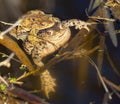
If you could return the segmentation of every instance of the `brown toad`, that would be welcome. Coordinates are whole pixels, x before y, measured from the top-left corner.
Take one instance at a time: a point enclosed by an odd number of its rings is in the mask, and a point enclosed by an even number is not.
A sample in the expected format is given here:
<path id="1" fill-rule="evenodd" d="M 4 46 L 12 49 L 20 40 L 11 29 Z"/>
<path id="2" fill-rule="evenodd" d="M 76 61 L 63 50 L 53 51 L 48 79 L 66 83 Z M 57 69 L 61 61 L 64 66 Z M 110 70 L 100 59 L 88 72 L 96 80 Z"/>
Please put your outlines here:
<path id="1" fill-rule="evenodd" d="M 18 26 L 17 26 L 9 33 L 13 36 L 18 39 L 20 39 L 23 41 L 23 45 L 25 50 L 28 54 L 32 55 L 33 60 L 36 65 L 41 66 L 44 64 L 41 62 L 43 58 L 50 54 L 54 52 L 66 43 L 69 39 L 71 35 L 71 33 L 69 27 L 71 26 L 75 26 L 76 30 L 77 28 L 79 29 L 84 28 L 88 30 L 88 27 L 89 23 L 86 23 L 82 21 L 74 19 L 68 20 L 70 21 L 65 21 L 61 22 L 58 18 L 54 17 L 53 16 L 49 14 L 45 14 L 45 13 L 39 10 L 34 10 L 29 12 L 20 18 L 22 20 Z"/>

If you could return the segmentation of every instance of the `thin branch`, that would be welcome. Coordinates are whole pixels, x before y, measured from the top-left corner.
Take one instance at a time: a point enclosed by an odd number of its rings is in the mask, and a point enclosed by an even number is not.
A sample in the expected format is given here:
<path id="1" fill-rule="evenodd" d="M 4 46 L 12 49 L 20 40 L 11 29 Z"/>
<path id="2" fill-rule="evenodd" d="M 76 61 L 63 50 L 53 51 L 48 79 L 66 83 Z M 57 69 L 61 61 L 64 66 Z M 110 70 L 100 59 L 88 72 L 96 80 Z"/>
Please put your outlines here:
<path id="1" fill-rule="evenodd" d="M 3 36 L 9 32 L 15 27 L 19 24 L 21 24 L 19 23 L 23 20 L 21 19 L 20 19 L 17 21 L 10 27 L 4 31 L 0 33 L 0 39 L 3 39 Z"/>
<path id="2" fill-rule="evenodd" d="M 1 62 L 0 63 L 0 67 L 3 66 L 5 66 L 9 68 L 11 66 L 10 62 L 13 57 L 14 57 L 14 53 L 11 53 L 8 58 Z"/>
<path id="3" fill-rule="evenodd" d="M 104 77 L 103 78 L 103 79 L 107 85 L 111 86 L 112 87 L 118 91 L 120 91 L 120 87 L 107 79 Z"/>
<path id="4" fill-rule="evenodd" d="M 120 4 L 120 1 L 118 0 L 114 0 L 119 4 Z"/>
<path id="5" fill-rule="evenodd" d="M 9 84 L 4 78 L 0 76 L 0 81 L 4 83 L 6 85 L 6 89 L 2 91 L 6 93 L 6 91 L 9 96 L 9 93 L 18 97 L 24 100 L 30 102 L 28 103 L 37 104 L 50 104 L 46 102 L 45 103 L 44 99 L 42 99 L 35 95 L 31 94 L 27 91 L 26 91 L 23 89 L 13 85 L 14 84 Z"/>
<path id="6" fill-rule="evenodd" d="M 5 25 L 10 25 L 11 26 L 15 24 L 4 22 L 5 21 L 0 21 L 0 23 L 4 24 Z"/>
<path id="7" fill-rule="evenodd" d="M 120 95 L 118 91 L 116 91 L 112 86 L 111 88 L 115 94 L 116 94 L 119 99 L 120 97 Z"/>
<path id="8" fill-rule="evenodd" d="M 92 19 L 96 19 L 101 20 L 114 22 L 116 20 L 114 19 L 108 18 L 97 16 L 88 16 L 88 18 Z"/>
<path id="9" fill-rule="evenodd" d="M 98 55 L 97 62 L 98 68 L 101 72 L 103 62 L 104 54 L 105 41 L 105 37 L 101 36 L 100 35 L 100 39 L 99 46 L 100 46 L 98 50 Z"/>
<path id="10" fill-rule="evenodd" d="M 13 57 L 12 60 L 13 60 L 19 63 L 23 63 L 21 61 Z M 9 57 L 10 56 L 2 52 L 0 52 L 1 55 L 5 55 L 5 57 Z"/>
<path id="11" fill-rule="evenodd" d="M 83 53 L 83 56 L 85 56 L 91 64 L 92 65 L 94 66 L 97 72 L 99 78 L 107 94 L 108 92 L 109 94 L 109 91 L 105 83 L 99 70 L 97 66 L 93 60 L 88 56 Z M 112 97 L 113 96 L 109 95 L 109 99 L 112 99 Z"/>
<path id="12" fill-rule="evenodd" d="M 22 89 L 15 86 L 9 86 L 11 87 L 7 87 L 6 89 L 8 93 L 13 93 L 11 94 L 18 96 L 16 97 L 20 97 L 20 98 L 25 100 L 26 101 L 27 101 L 32 104 L 50 104 L 46 102 L 45 103 L 44 99 L 42 99 L 35 95 L 31 94 L 28 92 Z"/>
<path id="13" fill-rule="evenodd" d="M 16 55 L 24 65 L 28 66 L 27 67 L 30 71 L 35 69 L 34 65 L 32 64 L 28 57 L 25 53 L 20 47 L 15 40 L 11 39 L 9 36 L 5 35 L 4 34 L 4 39 L 0 39 L 0 44 L 1 44 L 7 48 L 9 49 L 16 54 Z"/>
<path id="14" fill-rule="evenodd" d="M 9 85 L 7 81 L 1 76 L 0 77 L 0 81 L 2 81 L 8 88 L 9 86 Z"/>

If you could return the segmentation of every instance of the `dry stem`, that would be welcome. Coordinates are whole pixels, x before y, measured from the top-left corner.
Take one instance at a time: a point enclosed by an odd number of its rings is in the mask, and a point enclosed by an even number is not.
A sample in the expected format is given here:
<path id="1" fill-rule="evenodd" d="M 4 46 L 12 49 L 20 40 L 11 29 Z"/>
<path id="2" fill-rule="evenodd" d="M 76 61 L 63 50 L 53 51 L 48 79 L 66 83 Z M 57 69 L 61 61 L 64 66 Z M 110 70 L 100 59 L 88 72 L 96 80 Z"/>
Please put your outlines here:
<path id="1" fill-rule="evenodd" d="M 0 67 L 3 66 L 5 66 L 9 68 L 11 66 L 10 62 L 13 57 L 14 57 L 14 53 L 11 53 L 8 58 L 1 62 L 0 63 Z"/>

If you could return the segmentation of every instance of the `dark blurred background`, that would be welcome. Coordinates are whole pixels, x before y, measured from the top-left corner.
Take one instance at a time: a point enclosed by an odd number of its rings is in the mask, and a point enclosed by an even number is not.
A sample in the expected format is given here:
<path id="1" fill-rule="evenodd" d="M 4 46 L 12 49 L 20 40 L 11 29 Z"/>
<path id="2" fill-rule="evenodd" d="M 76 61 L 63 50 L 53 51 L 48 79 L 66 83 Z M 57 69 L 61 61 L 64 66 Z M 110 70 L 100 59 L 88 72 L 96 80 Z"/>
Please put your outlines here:
<path id="1" fill-rule="evenodd" d="M 57 81 L 57 91 L 48 101 L 52 103 L 53 104 L 102 104 L 103 99 L 105 92 L 102 86 L 100 85 L 99 87 L 99 85 L 96 72 L 94 68 L 90 65 L 89 64 L 89 69 L 84 69 L 80 70 L 80 66 L 79 65 L 81 62 L 80 58 L 75 60 L 68 61 L 64 61 L 58 64 L 57 65 L 55 69 L 53 69 L 54 77 L 56 77 Z M 34 10 L 37 9 L 42 10 L 47 13 L 53 14 L 54 16 L 58 17 L 62 20 L 71 19 L 71 18 L 75 18 L 83 20 L 87 20 L 87 17 L 85 11 L 88 8 L 90 0 L 0 0 L 0 20 L 3 21 L 10 22 L 14 22 L 23 14 L 30 10 Z M 120 41 L 120 37 L 118 34 L 118 47 L 114 47 L 109 38 L 109 36 L 107 37 L 106 41 L 107 47 L 108 45 L 108 50 L 112 59 L 118 70 L 120 70 L 120 46 L 119 39 Z M 102 74 L 112 81 L 116 83 L 118 85 L 120 84 L 120 80 L 119 78 L 114 72 L 107 61 L 105 56 L 105 58 L 102 70 Z M 120 104 L 120 100 L 114 94 L 112 101 L 108 103 L 110 104 Z M 1 51 L 8 53 L 9 53 L 8 50 L 1 46 L 0 52 Z M 4 31 L 5 27 L 3 24 L 0 24 L 0 29 Z"/>

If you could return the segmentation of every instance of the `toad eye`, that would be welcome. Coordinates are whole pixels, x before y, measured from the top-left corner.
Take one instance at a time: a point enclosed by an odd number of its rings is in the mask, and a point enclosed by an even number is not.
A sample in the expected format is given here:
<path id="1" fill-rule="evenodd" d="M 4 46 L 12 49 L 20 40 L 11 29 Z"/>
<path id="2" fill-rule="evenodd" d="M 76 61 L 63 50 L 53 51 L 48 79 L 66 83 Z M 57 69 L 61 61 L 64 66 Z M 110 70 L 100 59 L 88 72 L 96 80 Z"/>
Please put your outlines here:
<path id="1" fill-rule="evenodd" d="M 46 34 L 47 35 L 52 35 L 53 33 L 53 31 L 51 30 L 46 29 L 42 30 L 38 30 L 40 31 L 36 34 L 39 36 L 42 36 Z"/>
<path id="2" fill-rule="evenodd" d="M 39 30 L 37 34 L 38 36 L 44 33 L 45 33 L 46 30 L 45 29 L 43 30 Z"/>
<path id="3" fill-rule="evenodd" d="M 47 29 L 46 34 L 51 35 L 53 34 L 53 31 L 52 30 L 48 30 Z"/>

